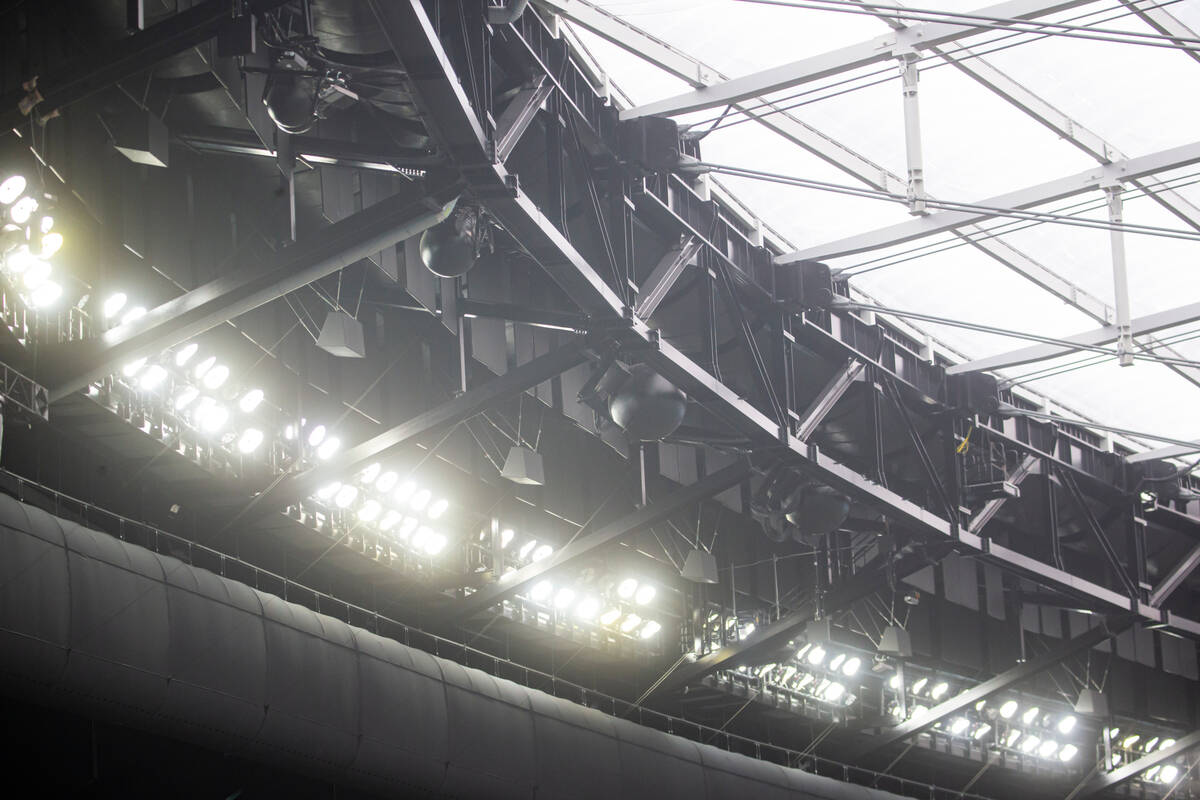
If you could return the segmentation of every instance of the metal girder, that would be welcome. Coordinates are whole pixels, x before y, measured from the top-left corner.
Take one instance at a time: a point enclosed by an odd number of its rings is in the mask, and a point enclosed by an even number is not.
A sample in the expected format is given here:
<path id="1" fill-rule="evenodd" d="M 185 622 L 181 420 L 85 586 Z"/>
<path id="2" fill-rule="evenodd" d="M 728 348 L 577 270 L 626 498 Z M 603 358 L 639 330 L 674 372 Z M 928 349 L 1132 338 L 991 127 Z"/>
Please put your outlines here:
<path id="1" fill-rule="evenodd" d="M 1132 627 L 1136 619 L 1131 613 L 1104 618 L 1100 625 L 1061 643 L 1040 655 L 1017 665 L 957 695 L 934 706 L 927 712 L 887 730 L 869 741 L 854 754 L 859 757 L 904 740 L 950 715 L 963 710 L 1041 672 L 1078 653 L 1083 652 Z"/>
<path id="2" fill-rule="evenodd" d="M 662 302 L 690 262 L 700 250 L 703 244 L 698 236 L 683 236 L 677 245 L 668 250 L 638 290 L 634 306 L 634 313 L 643 320 L 648 319 Z"/>
<path id="3" fill-rule="evenodd" d="M 626 346 L 638 349 L 647 364 L 755 443 L 777 447 L 796 468 L 886 514 L 895 525 L 909 529 L 931 541 L 949 544 L 1058 590 L 1094 597 L 1097 601 L 1123 611 L 1135 607 L 1142 616 L 1192 636 L 1200 636 L 1200 623 L 1162 612 L 1095 583 L 1077 577 L 973 533 L 953 527 L 949 521 L 871 480 L 792 435 L 781 438 L 778 423 L 635 317 L 630 319 L 620 298 L 576 248 L 509 176 L 503 165 L 487 161 L 483 132 L 419 0 L 388 3 L 380 18 L 402 61 L 414 62 L 407 72 L 416 77 L 416 98 L 428 123 L 448 137 L 448 148 L 469 167 L 465 174 L 477 190 L 488 193 L 488 210 L 581 309 L 601 325 L 606 319 L 617 323 L 611 330 Z M 431 90 L 445 89 L 429 99 Z"/>
<path id="4" fill-rule="evenodd" d="M 459 298 L 456 301 L 456 309 L 465 318 L 480 318 L 501 319 L 543 328 L 567 331 L 585 331 L 588 327 L 588 319 L 582 315 L 556 310 L 536 308 L 515 304 Z"/>
<path id="5" fill-rule="evenodd" d="M 955 43 L 946 46 L 929 48 L 932 52 L 1042 125 L 1103 164 L 1128 158 L 1121 150 L 1024 86 L 963 44 Z M 1154 176 L 1131 182 L 1171 213 L 1200 231 L 1200 209 L 1176 191 L 1163 186 Z M 1149 8 L 1146 14 L 1162 11 L 1168 24 L 1174 23 L 1180 32 L 1175 35 L 1195 38 L 1195 34 L 1161 9 Z M 906 25 L 898 19 L 880 12 L 875 15 L 895 30 L 905 29 Z M 1135 3 L 1126 2 L 1135 11 L 1143 11 Z M 856 0 L 866 8 L 871 8 L 865 0 Z M 1200 56 L 1189 50 L 1188 54 L 1200 61 Z"/>
<path id="6" fill-rule="evenodd" d="M 589 358 L 586 337 L 576 337 L 568 343 L 496 377 L 345 451 L 305 472 L 287 477 L 257 496 L 237 518 L 256 518 L 299 502 L 322 486 L 353 473 L 370 462 L 384 457 L 424 434 L 462 422 L 489 408 L 496 403 L 511 398 L 584 362 Z"/>
<path id="7" fill-rule="evenodd" d="M 725 646 L 694 661 L 681 664 L 665 677 L 652 694 L 657 694 L 675 689 L 696 681 L 713 672 L 751 663 L 758 655 L 779 650 L 802 633 L 806 625 L 816 617 L 818 610 L 816 602 L 809 601 L 770 624 L 757 630 L 746 639 Z M 829 613 L 845 608 L 886 586 L 890 569 L 898 580 L 922 569 L 937 559 L 925 553 L 909 553 L 893 561 L 890 553 L 873 566 L 866 567 L 831 589 L 822 599 L 823 611 Z M 948 549 L 948 544 L 942 543 L 940 547 Z"/>
<path id="8" fill-rule="evenodd" d="M 439 156 L 416 148 L 406 150 L 393 144 L 376 147 L 356 142 L 346 142 L 304 135 L 290 136 L 290 147 L 294 157 L 311 164 L 325 164 L 396 173 L 402 168 L 421 169 L 438 165 L 444 161 Z M 278 150 L 265 146 L 256 134 L 250 130 L 210 126 L 174 132 L 175 138 L 186 145 L 201 151 L 265 157 L 274 159 L 278 157 Z"/>
<path id="9" fill-rule="evenodd" d="M 729 79 L 716 69 L 656 38 L 616 16 L 582 0 L 534 0 L 535 4 L 576 24 L 672 75 L 696 87 L 708 86 Z M 775 104 L 735 103 L 732 107 L 789 141 L 870 187 L 902 196 L 906 190 L 906 180 L 849 148 Z M 1115 311 L 1101 299 L 1056 273 L 1020 250 L 976 226 L 967 226 L 954 235 L 1026 278 L 1064 302 L 1102 323 L 1115 319 Z"/>
<path id="10" fill-rule="evenodd" d="M 1163 603 L 1200 565 L 1200 543 L 1191 549 L 1151 591 L 1149 598 L 1150 605 L 1160 607 Z"/>
<path id="11" fill-rule="evenodd" d="M 533 85 L 522 89 L 514 96 L 496 122 L 495 143 L 496 157 L 502 161 L 506 161 L 537 114 L 542 105 L 554 89 L 554 84 L 543 75 Z"/>
<path id="12" fill-rule="evenodd" d="M 324 228 L 306 241 L 278 250 L 263 268 L 227 274 L 156 307 L 137 320 L 117 326 L 92 339 L 78 341 L 43 349 L 39 356 L 53 402 L 116 370 L 134 359 L 151 356 L 335 272 L 356 261 L 402 241 L 445 219 L 452 211 L 461 188 L 457 185 L 430 188 L 424 196 L 415 198 L 410 194 L 395 195 Z"/>
<path id="13" fill-rule="evenodd" d="M 952 375 L 987 370 L 998 370 L 1053 358 L 1076 351 L 1072 347 L 1046 344 L 1038 344 L 946 367 L 946 375 Z M 1200 321 L 1200 301 L 1133 319 L 1130 324 L 1132 335 L 1139 336 L 1190 323 Z M 1116 341 L 1119 335 L 1118 325 L 1106 325 L 1099 328 L 1064 337 L 1064 341 L 1087 347 L 1104 345 Z"/>
<path id="14" fill-rule="evenodd" d="M 1147 461 L 1173 458 L 1200 453 L 1200 441 L 1196 441 L 1193 446 L 1185 446 L 1181 444 L 1167 446 L 1131 455 L 1126 457 L 1126 463 L 1137 463 Z"/>
<path id="15" fill-rule="evenodd" d="M 44 116 L 146 70 L 162 60 L 211 39 L 231 20 L 235 3 L 231 0 L 206 0 L 120 41 L 94 58 L 81 59 L 60 75 L 41 76 L 36 89 L 43 99 L 34 107 L 34 114 Z M 23 90 L 7 93 L 0 103 L 0 130 L 6 131 L 16 127 L 29 118 L 17 106 L 26 96 Z M 253 0 L 246 4 L 250 12 L 261 13 L 284 4 L 285 0 Z"/>
<path id="16" fill-rule="evenodd" d="M 863 362 L 850 358 L 835 374 L 800 416 L 800 420 L 796 427 L 796 437 L 806 442 L 816 430 L 829 412 L 844 395 L 847 390 L 862 376 L 865 366 Z"/>
<path id="17" fill-rule="evenodd" d="M 990 26 L 943 22 L 932 22 L 913 26 L 871 40 L 737 78 L 715 85 L 622 111 L 620 119 L 632 119 L 653 115 L 674 115 L 726 105 L 782 90 L 895 58 L 900 53 L 926 49 L 994 29 Z M 1012 19 L 1033 19 L 1086 4 L 1093 0 L 1010 0 L 1004 3 L 971 12 L 976 15 Z"/>
<path id="18" fill-rule="evenodd" d="M 1005 496 L 991 499 L 968 521 L 967 530 L 974 534 L 980 534 L 987 524 L 999 511 L 1009 498 Z M 1026 455 L 1022 462 L 1006 477 L 1006 481 L 1019 487 L 1026 477 L 1034 473 L 1040 459 L 1034 455 Z"/>
<path id="19" fill-rule="evenodd" d="M 1089 797 L 1111 788 L 1132 778 L 1199 745 L 1200 745 L 1200 731 L 1195 731 L 1177 740 L 1178 741 L 1168 747 L 1162 748 L 1108 772 L 1102 772 L 1082 787 L 1073 797 L 1077 799 Z"/>
<path id="20" fill-rule="evenodd" d="M 1189 26 L 1185 24 L 1167 10 L 1156 4 L 1140 5 L 1138 0 L 1120 0 L 1122 4 L 1126 6 L 1141 19 L 1157 31 L 1178 41 L 1197 39 L 1197 33 Z M 1183 51 L 1190 57 L 1200 64 L 1200 53 L 1193 49 Z"/>
<path id="21" fill-rule="evenodd" d="M 1200 162 L 1200 143 L 1191 143 L 1155 153 L 1098 166 L 1082 172 L 972 203 L 990 209 L 1021 210 L 1052 202 L 1111 185 Z M 994 218 L 1003 212 L 988 210 L 952 210 L 940 212 L 906 222 L 779 256 L 775 262 L 785 264 L 809 260 L 823 260 L 896 245 Z"/>
<path id="22" fill-rule="evenodd" d="M 1137 584 L 1125 568 L 1103 529 L 1087 502 L 1074 477 L 1069 471 L 1059 468 L 1057 471 L 1059 479 L 1068 490 L 1085 518 L 1085 524 L 1100 547 L 1111 568 L 1125 588 L 1127 595 L 1131 598 L 1137 598 L 1139 594 Z"/>
<path id="23" fill-rule="evenodd" d="M 500 602 L 550 572 L 626 537 L 637 533 L 663 521 L 678 511 L 688 508 L 742 482 L 752 475 L 752 467 L 747 459 L 740 460 L 693 483 L 654 500 L 628 515 L 564 546 L 543 560 L 527 565 L 513 573 L 501 577 L 494 583 L 458 601 L 448 612 L 455 620 L 461 620 L 483 611 Z"/>

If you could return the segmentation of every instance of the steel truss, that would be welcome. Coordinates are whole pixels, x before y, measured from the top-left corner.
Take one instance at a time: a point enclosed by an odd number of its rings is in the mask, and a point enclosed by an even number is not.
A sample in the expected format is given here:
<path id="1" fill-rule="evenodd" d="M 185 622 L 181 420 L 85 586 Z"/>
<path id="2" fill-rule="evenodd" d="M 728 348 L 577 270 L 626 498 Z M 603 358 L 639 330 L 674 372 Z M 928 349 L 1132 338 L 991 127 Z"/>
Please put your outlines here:
<path id="1" fill-rule="evenodd" d="M 962 459 L 950 457 L 926 471 L 942 473 L 948 502 L 928 508 L 846 466 L 796 435 L 797 411 L 781 391 L 781 365 L 756 358 L 754 372 L 782 405 L 784 425 L 769 398 L 763 407 L 741 396 L 718 378 L 719 366 L 702 367 L 649 327 L 628 304 L 624 272 L 606 279 L 556 225 L 557 214 L 544 212 L 524 191 L 504 163 L 493 159 L 495 130 L 473 107 L 421 3 L 410 0 L 395 4 L 373 4 L 398 58 L 414 77 L 418 102 L 477 195 L 486 199 L 487 209 L 591 319 L 592 326 L 607 324 L 625 352 L 634 353 L 711 410 L 754 445 L 774 448 L 795 468 L 871 506 L 918 539 L 980 557 L 1057 592 L 1086 599 L 1112 611 L 1131 611 L 1144 621 L 1197 637 L 1200 624 L 1096 581 L 1085 579 L 994 540 L 983 527 L 964 526 L 959 509 L 970 507 L 959 476 Z M 669 241 L 683 236 L 701 242 L 700 258 L 712 261 L 715 275 L 725 270 L 742 306 L 759 313 L 777 301 L 771 282 L 770 252 L 757 245 L 752 234 L 676 176 L 660 175 L 624 182 L 630 193 L 620 205 Z M 774 342 L 762 352 L 786 352 L 800 346 L 840 362 L 854 358 L 894 385 L 896 395 L 920 398 L 946 411 L 952 408 L 944 369 L 884 327 L 868 325 L 852 314 L 820 312 L 790 317 L 787 326 L 771 324 L 766 335 Z M 1123 506 L 1124 481 L 1120 459 L 1084 434 L 1053 424 L 1004 422 L 977 415 L 962 423 L 984 432 L 990 441 L 1072 473 L 1085 493 Z M 553 60 L 546 27 L 536 15 L 527 13 L 495 37 L 529 58 L 529 64 L 555 83 L 560 113 L 570 117 L 581 138 L 612 152 L 613 116 L 572 61 Z M 1147 173 L 1181 157 L 1175 152 L 1144 166 Z M 966 432 L 946 429 L 937 434 L 944 439 Z M 553 73 L 545 66 L 560 65 Z"/>
<path id="2" fill-rule="evenodd" d="M 537 5 L 576 24 L 700 89 L 730 79 L 711 67 L 584 0 L 534 0 Z M 774 102 L 733 103 L 731 107 L 872 188 L 901 196 L 905 195 L 906 180 L 876 164 L 798 119 Z M 1119 150 L 981 59 L 955 60 L 953 54 L 966 55 L 967 49 L 959 45 L 930 49 L 1033 118 L 1104 164 L 1125 158 Z M 953 235 L 1006 266 L 1066 303 L 1106 326 L 1117 318 L 1114 308 L 1018 249 L 973 224 L 953 230 Z M 1155 177 L 1149 176 L 1130 183 L 1149 192 L 1155 201 L 1199 231 L 1200 211 L 1172 190 L 1163 190 Z M 1195 38 L 1195 34 L 1163 9 L 1148 9 L 1139 14 L 1157 28 L 1172 35 Z M 1200 387 L 1200 370 L 1173 364 L 1169 368 Z M 1175 351 L 1148 335 L 1143 346 L 1178 355 Z M 892 18 L 884 18 L 892 27 L 911 31 L 922 26 L 905 27 Z M 1188 54 L 1200 60 L 1195 51 Z"/>

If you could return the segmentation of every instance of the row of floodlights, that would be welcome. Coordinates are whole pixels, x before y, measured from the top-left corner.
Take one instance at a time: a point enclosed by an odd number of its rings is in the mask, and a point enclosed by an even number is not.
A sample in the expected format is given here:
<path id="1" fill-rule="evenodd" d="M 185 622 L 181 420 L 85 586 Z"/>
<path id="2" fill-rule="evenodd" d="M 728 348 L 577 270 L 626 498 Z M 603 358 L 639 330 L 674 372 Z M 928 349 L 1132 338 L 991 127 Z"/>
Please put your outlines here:
<path id="1" fill-rule="evenodd" d="M 536 604 L 550 607 L 576 618 L 582 622 L 595 623 L 616 629 L 625 634 L 643 639 L 650 639 L 661 631 L 661 624 L 654 620 L 645 620 L 636 612 L 624 610 L 615 604 L 606 607 L 600 597 L 594 594 L 582 594 L 572 586 L 556 587 L 550 580 L 543 580 L 536 583 L 528 590 L 527 599 Z"/>
<path id="2" fill-rule="evenodd" d="M 49 260 L 58 253 L 64 243 L 64 236 L 54 229 L 55 219 L 49 214 L 43 214 L 35 220 L 34 216 L 40 205 L 36 196 L 27 192 L 28 184 L 22 175 L 11 175 L 0 181 L 0 221 L 0 249 L 4 256 L 3 263 L 5 271 L 14 284 L 19 278 L 21 288 L 29 304 L 35 308 L 49 307 L 63 294 L 62 286 L 50 278 L 53 268 Z"/>

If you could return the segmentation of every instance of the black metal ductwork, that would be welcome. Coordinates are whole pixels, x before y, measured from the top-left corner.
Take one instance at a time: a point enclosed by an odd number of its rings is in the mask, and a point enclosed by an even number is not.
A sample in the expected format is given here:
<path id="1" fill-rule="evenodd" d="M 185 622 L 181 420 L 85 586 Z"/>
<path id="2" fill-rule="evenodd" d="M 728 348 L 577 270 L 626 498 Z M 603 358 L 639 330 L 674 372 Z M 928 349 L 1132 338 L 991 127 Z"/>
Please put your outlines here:
<path id="1" fill-rule="evenodd" d="M 813 800 L 897 800 L 895 795 L 779 766 L 646 728 L 436 657 L 216 575 L 0 496 L 0 668 L 5 692 L 93 714 L 112 721 L 379 792 L 477 797 L 744 797 Z"/>

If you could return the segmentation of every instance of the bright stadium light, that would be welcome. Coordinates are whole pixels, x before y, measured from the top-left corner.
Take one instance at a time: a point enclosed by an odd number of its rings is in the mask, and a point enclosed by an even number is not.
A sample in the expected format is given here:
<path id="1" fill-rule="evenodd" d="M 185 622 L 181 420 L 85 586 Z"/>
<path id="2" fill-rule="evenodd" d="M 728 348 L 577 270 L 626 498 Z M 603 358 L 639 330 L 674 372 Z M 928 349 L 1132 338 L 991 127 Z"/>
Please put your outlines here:
<path id="1" fill-rule="evenodd" d="M 500 543 L 501 549 L 506 549 L 512 541 L 515 536 L 515 532 L 510 528 L 505 528 L 500 533 Z"/>
<path id="2" fill-rule="evenodd" d="M 139 387 L 145 391 L 152 391 L 160 386 L 168 376 L 168 371 L 157 363 L 148 367 L 142 374 L 139 380 Z"/>
<path id="3" fill-rule="evenodd" d="M 1060 749 L 1058 756 L 1059 760 L 1065 763 L 1070 761 L 1078 754 L 1078 748 L 1072 744 L 1066 744 Z"/>
<path id="4" fill-rule="evenodd" d="M 175 362 L 178 367 L 184 367 L 196 353 L 199 345 L 193 342 L 186 345 L 179 349 L 175 355 Z"/>
<path id="5" fill-rule="evenodd" d="M 1072 715 L 1066 715 L 1060 719 L 1056 727 L 1059 733 L 1063 735 L 1069 735 L 1076 725 L 1077 719 Z"/>
<path id="6" fill-rule="evenodd" d="M 447 538 L 440 533 L 432 532 L 425 540 L 422 548 L 427 555 L 434 556 L 438 554 L 444 549 L 448 542 Z"/>
<path id="7" fill-rule="evenodd" d="M 177 394 L 174 402 L 174 406 L 177 411 L 181 411 L 185 409 L 199 397 L 200 391 L 195 387 L 189 386 L 184 388 Z"/>
<path id="8" fill-rule="evenodd" d="M 564 610 L 571 606 L 574 602 L 576 597 L 576 592 L 572 589 L 568 587 L 562 587 L 556 594 L 554 600 L 554 606 L 560 610 Z"/>
<path id="9" fill-rule="evenodd" d="M 317 492 L 317 498 L 324 500 L 329 500 L 341 489 L 343 484 L 340 482 L 336 481 L 320 488 Z"/>
<path id="10" fill-rule="evenodd" d="M 828 669 L 832 671 L 837 671 L 846 659 L 846 655 L 843 653 L 838 653 L 831 661 L 828 666 Z"/>
<path id="11" fill-rule="evenodd" d="M 23 282 L 26 288 L 30 290 L 35 290 L 46 282 L 49 278 L 52 268 L 49 263 L 41 261 L 35 261 L 30 263 L 23 275 Z"/>
<path id="12" fill-rule="evenodd" d="M 949 684 L 943 681 L 935 685 L 930 692 L 930 697 L 935 700 L 940 699 L 949 690 Z"/>
<path id="13" fill-rule="evenodd" d="M 46 259 L 53 257 L 60 250 L 64 243 L 64 238 L 61 233 L 55 232 L 50 232 L 42 236 L 38 254 L 39 258 Z"/>
<path id="14" fill-rule="evenodd" d="M 1174 765 L 1169 764 L 1162 767 L 1158 774 L 1158 780 L 1163 783 L 1167 784 L 1174 783 L 1178 776 L 1178 767 Z"/>
<path id="15" fill-rule="evenodd" d="M 858 657 L 850 657 L 842 666 L 842 673 L 848 677 L 854 677 L 859 671 L 861 667 L 861 659 Z"/>
<path id="16" fill-rule="evenodd" d="M 382 467 L 380 463 L 374 462 L 361 471 L 360 476 L 361 481 L 365 484 L 373 484 L 380 473 Z"/>
<path id="17" fill-rule="evenodd" d="M 124 307 L 127 301 L 127 295 L 122 292 L 116 292 L 109 296 L 104 302 L 102 308 L 102 313 L 105 318 L 111 318 L 120 312 Z"/>
<path id="18" fill-rule="evenodd" d="M 970 721 L 965 717 L 957 717 L 950 723 L 950 732 L 955 735 L 961 735 L 966 731 L 970 724 Z"/>
<path id="19" fill-rule="evenodd" d="M 259 447 L 263 441 L 264 437 L 262 430 L 254 428 L 247 428 L 242 434 L 238 441 L 237 445 L 240 452 L 244 454 L 250 454 Z"/>
<path id="20" fill-rule="evenodd" d="M 579 618 L 588 621 L 594 620 L 600 612 L 601 606 L 601 602 L 599 598 L 594 596 L 588 596 L 581 600 L 575 607 L 574 612 Z"/>
<path id="21" fill-rule="evenodd" d="M 529 595 L 531 600 L 535 602 L 542 603 L 546 601 L 551 595 L 553 591 L 553 584 L 548 580 L 543 580 L 534 585 L 531 589 Z"/>
<path id="22" fill-rule="evenodd" d="M 202 379 L 216 364 L 216 356 L 209 356 L 198 363 L 195 367 L 193 373 L 196 379 Z"/>
<path id="23" fill-rule="evenodd" d="M 325 460 L 329 459 L 338 451 L 341 443 L 339 437 L 327 437 L 317 449 L 317 454 L 320 459 Z"/>
<path id="24" fill-rule="evenodd" d="M 1035 706 L 1028 709 L 1023 713 L 1021 718 L 1023 723 L 1027 725 L 1033 724 L 1033 723 L 1037 718 L 1040 712 L 1039 707 Z"/>
<path id="25" fill-rule="evenodd" d="M 824 660 L 826 655 L 826 650 L 819 644 L 810 649 L 806 657 L 809 664 L 816 666 L 821 664 Z"/>
<path id="26" fill-rule="evenodd" d="M 825 689 L 823 693 L 824 699 L 829 702 L 836 702 L 844 695 L 846 690 L 844 685 L 839 682 L 831 682 Z"/>
<path id="27" fill-rule="evenodd" d="M 46 281 L 31 292 L 30 299 L 32 305 L 36 308 L 46 308 L 52 305 L 61 297 L 63 290 L 60 284 L 53 281 Z"/>
<path id="28" fill-rule="evenodd" d="M 254 388 L 244 393 L 239 400 L 239 407 L 243 413 L 249 414 L 254 412 L 264 399 L 264 393 L 262 389 Z"/>
<path id="29" fill-rule="evenodd" d="M 8 206 L 18 199 L 25 191 L 27 184 L 26 179 L 21 175 L 11 175 L 0 182 L 0 205 Z"/>
<path id="30" fill-rule="evenodd" d="M 230 371 L 226 365 L 221 364 L 217 364 L 207 371 L 203 378 L 204 385 L 209 389 L 214 390 L 222 386 L 229 377 Z"/>
<path id="31" fill-rule="evenodd" d="M 360 520 L 364 522 L 372 522 L 377 519 L 382 511 L 382 507 L 380 503 L 374 500 L 367 500 L 359 510 L 357 515 Z"/>
<path id="32" fill-rule="evenodd" d="M 210 433 L 216 432 L 222 428 L 228 419 L 229 414 L 228 409 L 212 400 L 212 398 L 204 397 L 201 401 L 201 406 L 197 409 L 196 416 L 197 421 L 203 430 Z"/>
<path id="33" fill-rule="evenodd" d="M 126 364 L 122 367 L 122 372 L 125 377 L 131 378 L 137 375 L 143 368 L 146 364 L 148 359 L 144 357 L 135 360 Z"/>
<path id="34" fill-rule="evenodd" d="M 444 498 L 440 498 L 431 504 L 427 512 L 428 516 L 432 519 L 438 519 L 445 513 L 449 505 L 448 500 Z"/>
<path id="35" fill-rule="evenodd" d="M 324 425 L 316 425 L 310 432 L 307 439 L 309 446 L 314 447 L 319 446 L 326 436 L 326 429 Z"/>
<path id="36" fill-rule="evenodd" d="M 644 624 L 640 632 L 640 637 L 643 639 L 649 639 L 661 631 L 661 623 L 651 620 Z"/>
<path id="37" fill-rule="evenodd" d="M 653 601 L 657 593 L 656 587 L 651 584 L 644 584 L 639 586 L 634 596 L 635 603 L 639 605 L 646 605 Z"/>
<path id="38" fill-rule="evenodd" d="M 49 234 L 53 229 L 55 222 L 53 216 L 47 215 L 43 215 L 39 222 L 39 229 L 42 234 Z"/>
<path id="39" fill-rule="evenodd" d="M 420 489 L 414 493 L 410 501 L 410 508 L 416 511 L 423 511 L 430 501 L 432 494 L 430 490 L 426 489 Z"/>
<path id="40" fill-rule="evenodd" d="M 629 633 L 641 625 L 642 619 L 636 614 L 630 613 L 625 617 L 620 626 L 621 633 Z"/>
<path id="41" fill-rule="evenodd" d="M 534 549 L 531 559 L 534 562 L 538 562 L 552 555 L 553 551 L 553 547 L 548 544 L 543 544 Z"/>
<path id="42" fill-rule="evenodd" d="M 387 493 L 393 489 L 398 481 L 399 477 L 395 471 L 388 471 L 382 473 L 377 479 L 375 483 L 375 489 L 380 492 Z"/>
<path id="43" fill-rule="evenodd" d="M 619 583 L 617 589 L 618 596 L 622 599 L 628 600 L 633 597 L 638 587 L 638 581 L 633 578 L 626 578 Z"/>
<path id="44" fill-rule="evenodd" d="M 604 625 L 613 625 L 621 616 L 621 610 L 616 607 L 610 607 L 599 618 L 600 623 Z"/>
<path id="45" fill-rule="evenodd" d="M 1018 703 L 1014 700 L 1008 700 L 1001 705 L 999 711 L 1000 716 L 1004 719 L 1011 719 L 1017 711 L 1019 707 Z"/>
<path id="46" fill-rule="evenodd" d="M 394 499 L 397 504 L 406 504 L 416 491 L 416 484 L 411 481 L 405 481 L 396 491 Z"/>
<path id="47" fill-rule="evenodd" d="M 345 484 L 339 489 L 334 498 L 335 504 L 341 508 L 346 508 L 350 506 L 358 496 L 359 492 L 358 488 L 351 484 Z"/>
<path id="48" fill-rule="evenodd" d="M 12 204 L 9 210 L 9 214 L 12 221 L 19 225 L 24 225 L 38 208 L 38 204 L 36 199 L 27 195 L 21 197 Z"/>

